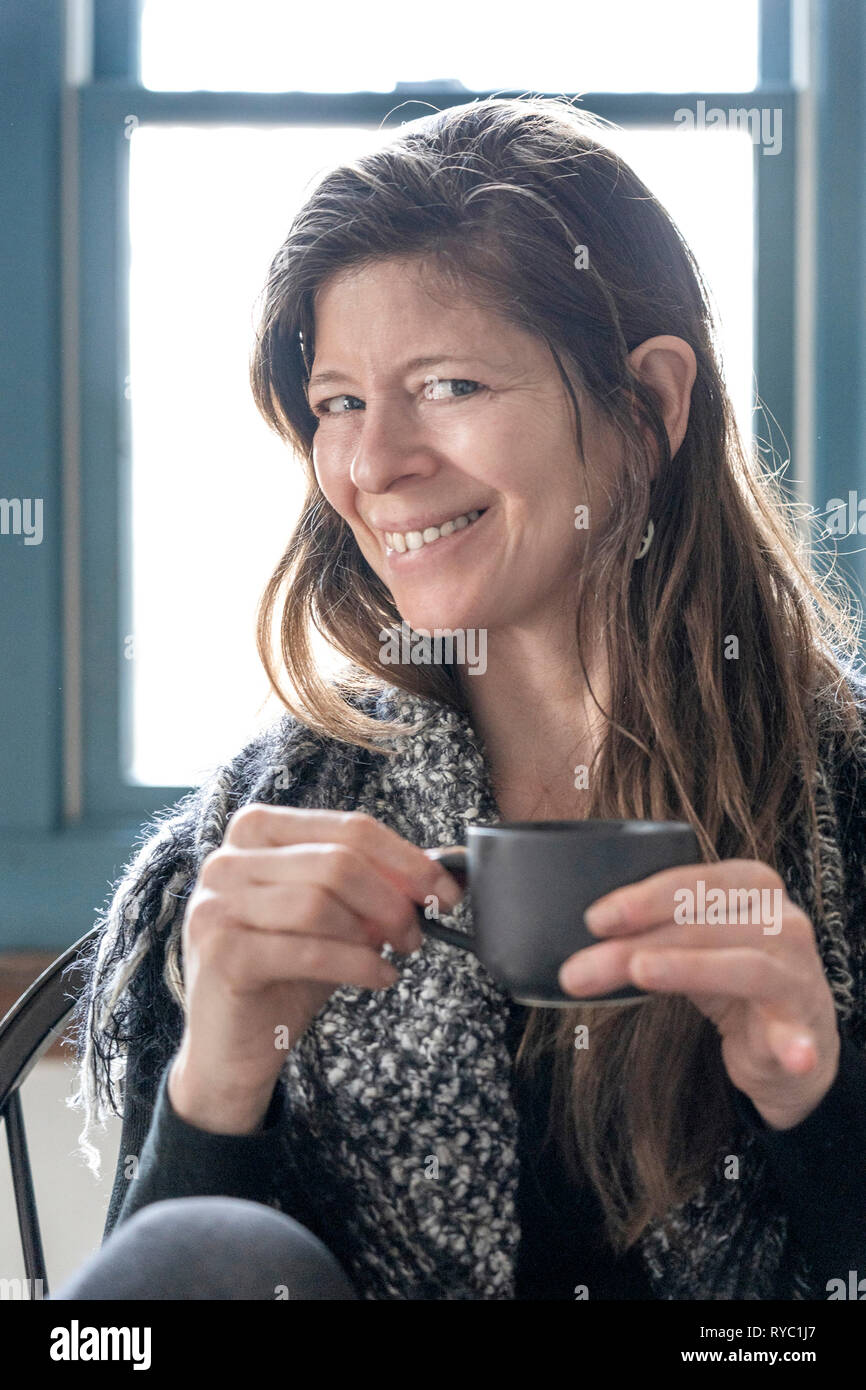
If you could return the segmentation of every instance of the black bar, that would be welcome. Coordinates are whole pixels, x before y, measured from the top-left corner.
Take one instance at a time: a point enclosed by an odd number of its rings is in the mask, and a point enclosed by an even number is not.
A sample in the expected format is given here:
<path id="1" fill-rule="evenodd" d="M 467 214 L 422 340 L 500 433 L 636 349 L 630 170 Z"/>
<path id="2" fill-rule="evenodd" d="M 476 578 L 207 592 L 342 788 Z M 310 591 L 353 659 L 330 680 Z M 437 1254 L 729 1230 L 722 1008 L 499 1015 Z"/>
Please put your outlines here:
<path id="1" fill-rule="evenodd" d="M 17 1089 L 8 1099 L 4 1113 L 13 1185 L 26 1275 L 31 1282 L 31 1289 L 35 1280 L 41 1280 L 43 1296 L 48 1294 L 47 1276 L 23 1118 L 20 1100 L 20 1093 Z"/>

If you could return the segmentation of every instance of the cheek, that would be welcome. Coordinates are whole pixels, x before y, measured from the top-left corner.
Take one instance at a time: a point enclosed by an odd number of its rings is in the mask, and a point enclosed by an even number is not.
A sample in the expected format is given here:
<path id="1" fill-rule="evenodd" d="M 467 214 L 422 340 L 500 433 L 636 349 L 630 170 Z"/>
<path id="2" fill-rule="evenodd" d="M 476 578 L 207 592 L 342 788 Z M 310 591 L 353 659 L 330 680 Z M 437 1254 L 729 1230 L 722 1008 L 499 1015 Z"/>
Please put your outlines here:
<path id="1" fill-rule="evenodd" d="M 345 515 L 347 498 L 351 488 L 348 474 L 333 457 L 332 452 L 314 448 L 312 459 L 314 471 L 319 487 L 327 500 L 338 512 Z"/>

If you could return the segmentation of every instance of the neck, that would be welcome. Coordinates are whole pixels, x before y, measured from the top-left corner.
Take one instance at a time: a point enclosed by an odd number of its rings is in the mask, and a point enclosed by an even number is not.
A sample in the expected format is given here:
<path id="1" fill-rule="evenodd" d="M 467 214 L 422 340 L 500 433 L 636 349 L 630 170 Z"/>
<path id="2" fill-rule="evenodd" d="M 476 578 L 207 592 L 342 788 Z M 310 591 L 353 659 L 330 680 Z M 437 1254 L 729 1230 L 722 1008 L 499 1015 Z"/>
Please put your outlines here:
<path id="1" fill-rule="evenodd" d="M 483 740 L 494 791 L 501 810 L 513 819 L 533 809 L 548 818 L 581 816 L 587 801 L 588 770 L 600 740 L 604 722 L 595 701 L 605 709 L 608 695 L 606 673 L 599 652 L 587 657 L 587 669 L 592 695 L 575 653 L 568 662 L 517 644 L 506 651 L 489 637 L 487 669 L 480 675 L 462 674 L 462 684 L 474 728 Z"/>

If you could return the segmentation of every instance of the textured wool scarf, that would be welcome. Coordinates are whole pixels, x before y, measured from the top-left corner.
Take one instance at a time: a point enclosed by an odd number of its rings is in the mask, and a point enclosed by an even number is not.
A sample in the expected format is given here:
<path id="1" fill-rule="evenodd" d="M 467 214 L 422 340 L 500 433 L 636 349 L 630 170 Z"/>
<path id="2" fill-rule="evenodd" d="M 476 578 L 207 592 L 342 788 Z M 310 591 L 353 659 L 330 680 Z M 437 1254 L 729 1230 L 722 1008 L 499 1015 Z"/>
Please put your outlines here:
<path id="1" fill-rule="evenodd" d="M 384 992 L 340 986 L 288 1054 L 281 1076 L 290 1109 L 274 1195 L 307 1192 L 328 1229 L 341 1234 L 335 1252 L 364 1298 L 507 1299 L 514 1297 L 515 1260 L 519 1242 L 517 1124 L 505 1030 L 509 999 L 472 954 L 428 937 L 420 952 L 395 958 L 401 978 Z M 177 954 L 184 903 L 204 856 L 222 842 L 229 814 L 246 801 L 368 812 L 422 848 L 464 843 L 467 825 L 500 820 L 482 746 L 466 715 L 442 704 L 386 686 L 360 705 L 379 719 L 426 720 L 421 733 L 401 738 L 393 759 L 315 734 L 287 715 L 187 798 L 150 835 L 118 885 L 103 920 L 94 975 L 111 986 L 89 1007 L 78 1103 L 88 1111 L 82 1146 L 91 1123 L 107 1111 L 93 1039 L 156 940 L 166 945 L 161 998 L 177 991 L 181 974 Z M 641 1239 L 640 1248 L 655 1294 L 662 1299 L 795 1299 L 824 1296 L 790 1252 L 786 1222 L 755 1137 L 743 1131 L 730 1142 L 741 1163 L 738 1181 L 718 1175 Z M 840 1020 L 863 1015 L 861 919 L 854 945 L 834 789 L 840 769 L 822 761 L 814 785 L 819 817 L 824 918 L 819 918 L 814 896 L 814 867 L 805 837 L 780 864 L 789 894 L 812 919 Z M 470 930 L 471 909 L 466 898 L 446 921 Z M 110 1061 L 111 1078 L 122 1085 L 125 1058 L 120 1048 Z"/>

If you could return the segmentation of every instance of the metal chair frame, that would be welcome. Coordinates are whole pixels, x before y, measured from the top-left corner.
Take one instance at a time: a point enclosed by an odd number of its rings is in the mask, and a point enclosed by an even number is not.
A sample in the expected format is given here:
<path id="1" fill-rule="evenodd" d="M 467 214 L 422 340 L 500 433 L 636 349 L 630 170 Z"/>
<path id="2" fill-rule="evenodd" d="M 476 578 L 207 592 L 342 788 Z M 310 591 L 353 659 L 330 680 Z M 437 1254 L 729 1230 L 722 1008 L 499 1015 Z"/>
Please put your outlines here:
<path id="1" fill-rule="evenodd" d="M 19 1089 L 35 1065 L 53 1043 L 62 1036 L 62 1026 L 71 1012 L 84 982 L 82 956 L 100 929 L 94 927 L 59 956 L 30 986 L 0 1022 L 0 1117 L 5 1124 L 20 1238 L 26 1274 L 32 1289 L 36 1280 L 40 1279 L 44 1297 L 49 1290 Z"/>

